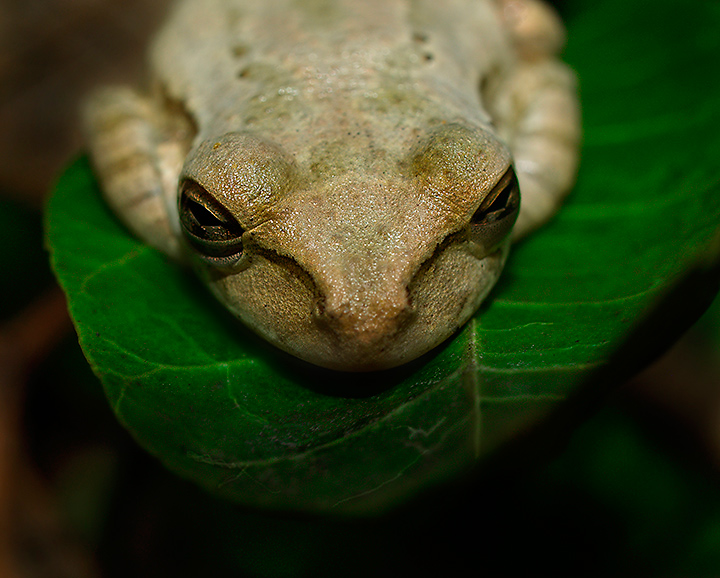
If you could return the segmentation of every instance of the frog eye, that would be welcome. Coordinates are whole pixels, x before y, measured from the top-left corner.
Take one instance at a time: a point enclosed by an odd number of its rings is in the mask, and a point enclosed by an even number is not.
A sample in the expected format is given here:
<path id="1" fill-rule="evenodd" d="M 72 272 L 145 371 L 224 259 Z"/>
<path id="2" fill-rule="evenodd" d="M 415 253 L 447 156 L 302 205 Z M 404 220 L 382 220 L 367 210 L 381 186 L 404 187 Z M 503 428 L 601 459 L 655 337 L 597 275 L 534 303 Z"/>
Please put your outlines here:
<path id="1" fill-rule="evenodd" d="M 520 192 L 517 178 L 514 170 L 511 166 L 493 189 L 487 196 L 471 218 L 470 229 L 473 240 L 490 250 L 497 246 L 511 231 L 518 216 L 520 204 Z"/>
<path id="2" fill-rule="evenodd" d="M 184 236 L 192 247 L 199 252 L 201 257 L 212 264 L 221 265 L 229 264 L 237 260 L 243 252 L 242 237 L 244 230 L 227 209 L 218 202 L 215 198 L 196 182 L 188 180 L 183 183 L 180 196 L 179 209 L 180 220 Z"/>

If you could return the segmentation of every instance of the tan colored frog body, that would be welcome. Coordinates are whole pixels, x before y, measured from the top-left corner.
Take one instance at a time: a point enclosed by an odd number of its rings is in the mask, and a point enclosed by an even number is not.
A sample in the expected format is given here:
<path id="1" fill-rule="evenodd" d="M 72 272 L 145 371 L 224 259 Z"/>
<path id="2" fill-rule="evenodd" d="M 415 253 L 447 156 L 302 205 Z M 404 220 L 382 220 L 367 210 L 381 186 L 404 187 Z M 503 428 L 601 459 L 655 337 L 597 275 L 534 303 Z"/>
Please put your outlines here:
<path id="1" fill-rule="evenodd" d="M 110 206 L 139 237 L 178 260 L 192 262 L 210 289 L 231 312 L 276 346 L 312 363 L 339 370 L 376 370 L 403 364 L 437 346 L 470 318 L 499 276 L 507 254 L 510 232 L 519 210 L 518 180 L 524 198 L 514 235 L 521 235 L 548 220 L 573 182 L 580 128 L 573 76 L 555 57 L 563 42 L 561 26 L 553 13 L 537 0 L 188 0 L 178 2 L 150 51 L 153 90 L 143 95 L 123 86 L 102 90 L 90 101 L 86 115 L 92 155 Z"/>

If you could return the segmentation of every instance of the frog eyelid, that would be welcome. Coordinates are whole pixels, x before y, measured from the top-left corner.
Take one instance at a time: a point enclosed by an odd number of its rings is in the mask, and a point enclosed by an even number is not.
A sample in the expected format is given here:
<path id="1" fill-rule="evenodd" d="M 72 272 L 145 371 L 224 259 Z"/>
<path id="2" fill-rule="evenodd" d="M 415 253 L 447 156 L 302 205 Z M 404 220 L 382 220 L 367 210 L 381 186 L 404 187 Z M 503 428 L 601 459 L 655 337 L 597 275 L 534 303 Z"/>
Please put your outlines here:
<path id="1" fill-rule="evenodd" d="M 179 212 L 182 231 L 189 244 L 199 255 L 202 259 L 212 264 L 225 265 L 230 261 L 236 261 L 241 255 L 243 250 L 242 237 L 245 232 L 243 228 L 227 209 L 199 184 L 189 179 L 181 183 L 179 201 Z"/>
<path id="2" fill-rule="evenodd" d="M 517 178 L 514 170 L 511 165 L 483 201 L 471 218 L 468 231 L 470 241 L 475 245 L 481 248 L 480 252 L 483 256 L 497 249 L 510 233 L 518 216 L 520 203 L 520 193 Z"/>
<path id="3" fill-rule="evenodd" d="M 471 223 L 476 224 L 480 224 L 488 219 L 491 215 L 495 215 L 495 220 L 501 219 L 514 213 L 518 212 L 520 197 L 518 181 L 514 169 L 511 165 L 503 175 L 495 186 L 482 202 L 471 218 Z"/>

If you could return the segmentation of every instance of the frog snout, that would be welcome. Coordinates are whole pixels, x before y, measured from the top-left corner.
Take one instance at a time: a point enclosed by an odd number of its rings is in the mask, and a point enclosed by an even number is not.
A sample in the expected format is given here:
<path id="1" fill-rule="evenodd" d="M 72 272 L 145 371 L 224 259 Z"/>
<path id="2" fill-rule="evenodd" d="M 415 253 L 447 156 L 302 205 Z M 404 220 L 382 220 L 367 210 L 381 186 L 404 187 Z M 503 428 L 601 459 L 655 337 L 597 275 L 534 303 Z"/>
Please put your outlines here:
<path id="1" fill-rule="evenodd" d="M 331 334 L 333 341 L 349 352 L 355 351 L 362 356 L 374 353 L 380 353 L 396 334 L 402 330 L 411 320 L 413 312 L 407 290 L 403 286 L 393 290 L 383 290 L 366 295 L 344 295 L 339 298 L 335 294 L 319 299 L 313 313 L 314 320 L 320 331 Z"/>

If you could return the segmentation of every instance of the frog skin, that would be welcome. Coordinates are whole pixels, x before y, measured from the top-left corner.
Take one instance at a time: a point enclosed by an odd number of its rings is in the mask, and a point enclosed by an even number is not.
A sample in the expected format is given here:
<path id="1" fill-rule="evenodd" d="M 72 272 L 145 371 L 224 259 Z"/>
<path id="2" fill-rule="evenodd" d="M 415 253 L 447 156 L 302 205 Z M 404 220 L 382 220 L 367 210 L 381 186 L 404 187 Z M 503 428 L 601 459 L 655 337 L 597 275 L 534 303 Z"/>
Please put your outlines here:
<path id="1" fill-rule="evenodd" d="M 511 239 L 522 237 L 549 219 L 573 184 L 578 156 L 579 116 L 574 74 L 556 58 L 564 43 L 564 29 L 554 11 L 536 0 L 186 0 L 175 4 L 149 51 L 150 84 L 145 93 L 125 86 L 105 87 L 90 97 L 85 113 L 91 156 L 109 206 L 136 236 L 179 262 L 190 264 L 224 306 L 270 343 L 306 361 L 335 370 L 362 371 L 386 369 L 409 362 L 440 344 L 467 322 L 500 276 Z"/>

